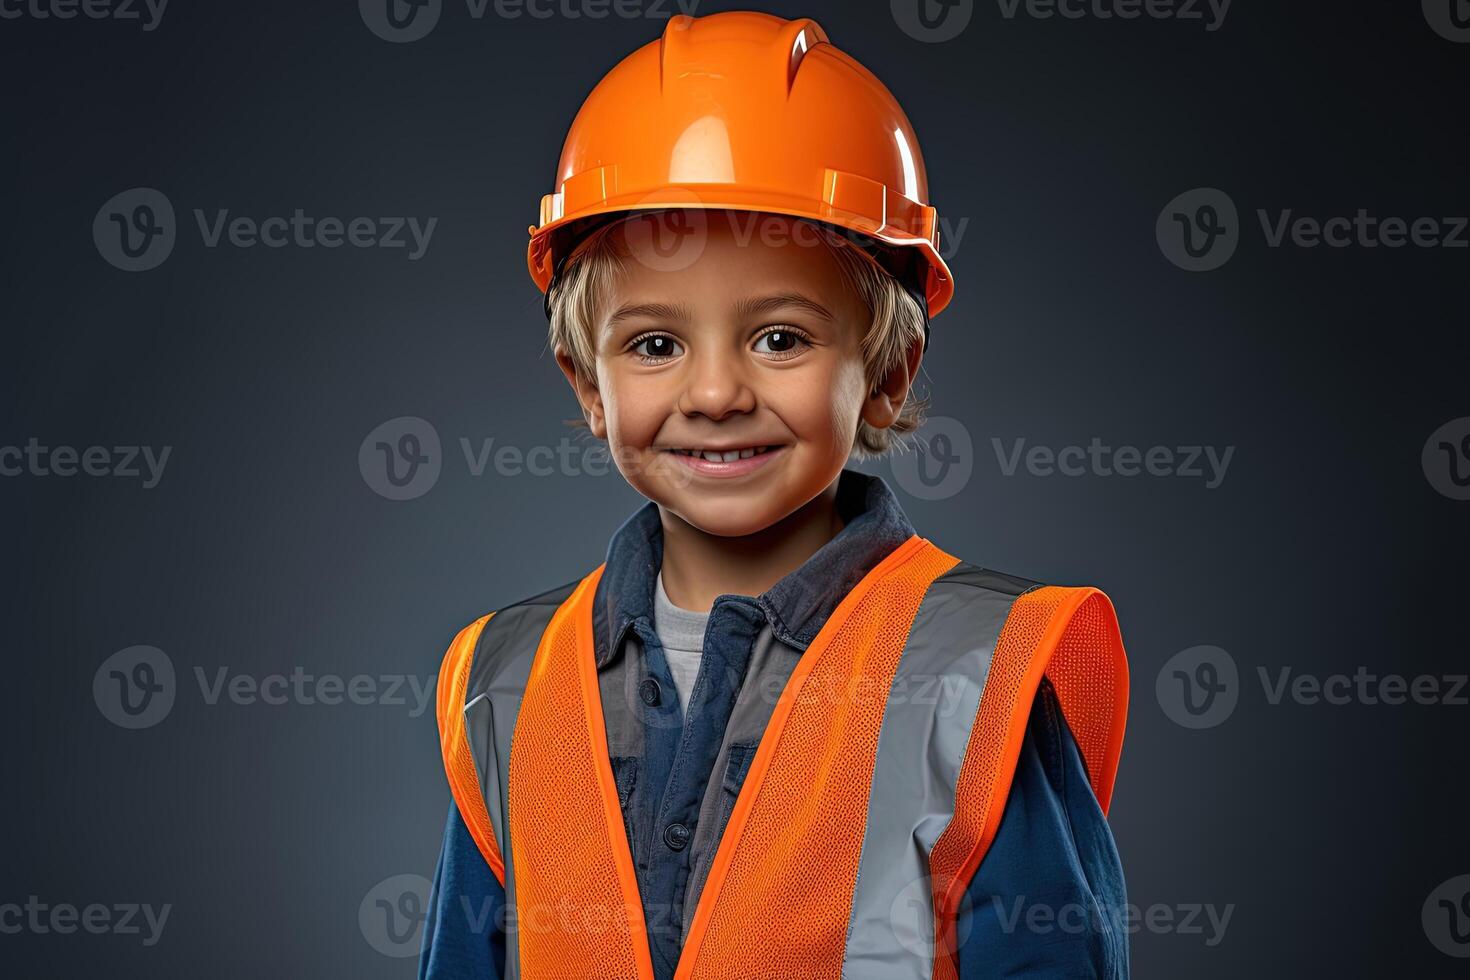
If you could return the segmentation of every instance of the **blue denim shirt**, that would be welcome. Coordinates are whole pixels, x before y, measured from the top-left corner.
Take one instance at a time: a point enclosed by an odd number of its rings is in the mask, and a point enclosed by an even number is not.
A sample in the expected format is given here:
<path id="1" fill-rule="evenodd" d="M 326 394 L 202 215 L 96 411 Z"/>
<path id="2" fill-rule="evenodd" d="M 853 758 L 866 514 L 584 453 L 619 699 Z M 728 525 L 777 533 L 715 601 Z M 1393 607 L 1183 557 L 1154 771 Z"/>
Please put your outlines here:
<path id="1" fill-rule="evenodd" d="M 610 752 L 646 920 L 656 980 L 672 980 L 694 892 L 718 839 L 729 810 L 710 803 L 718 792 L 734 800 L 762 728 L 759 712 L 749 739 L 733 745 L 728 733 L 754 650 L 768 671 L 788 671 L 844 596 L 881 560 L 915 532 L 883 479 L 844 469 L 836 502 L 846 526 L 807 561 L 760 596 L 720 595 L 711 608 L 701 666 L 684 718 L 653 622 L 654 579 L 662 563 L 662 533 L 657 507 L 651 501 L 629 518 L 613 536 L 594 605 L 595 654 L 608 719 Z M 997 837 L 969 889 L 957 932 L 961 978 L 1014 976 L 1127 977 L 1127 943 L 1122 920 L 1125 896 L 1119 860 L 1076 747 L 1048 687 L 1037 696 L 1017 773 Z M 420 978 L 500 978 L 505 956 L 504 895 L 452 803 L 420 960 Z"/>

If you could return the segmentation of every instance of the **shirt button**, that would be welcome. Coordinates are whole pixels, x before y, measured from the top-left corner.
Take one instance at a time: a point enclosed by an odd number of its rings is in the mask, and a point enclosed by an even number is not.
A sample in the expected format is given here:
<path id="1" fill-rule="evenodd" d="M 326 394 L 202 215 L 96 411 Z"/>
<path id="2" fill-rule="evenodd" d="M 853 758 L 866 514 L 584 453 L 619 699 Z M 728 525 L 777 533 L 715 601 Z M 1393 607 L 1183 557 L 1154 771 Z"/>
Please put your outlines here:
<path id="1" fill-rule="evenodd" d="M 648 677 L 641 682 L 639 689 L 640 698 L 647 706 L 659 706 L 661 699 L 661 692 L 660 687 L 656 679 Z"/>
<path id="2" fill-rule="evenodd" d="M 675 851 L 682 851 L 689 842 L 691 834 L 687 826 L 681 823 L 672 823 L 665 829 L 664 840 L 668 847 Z"/>

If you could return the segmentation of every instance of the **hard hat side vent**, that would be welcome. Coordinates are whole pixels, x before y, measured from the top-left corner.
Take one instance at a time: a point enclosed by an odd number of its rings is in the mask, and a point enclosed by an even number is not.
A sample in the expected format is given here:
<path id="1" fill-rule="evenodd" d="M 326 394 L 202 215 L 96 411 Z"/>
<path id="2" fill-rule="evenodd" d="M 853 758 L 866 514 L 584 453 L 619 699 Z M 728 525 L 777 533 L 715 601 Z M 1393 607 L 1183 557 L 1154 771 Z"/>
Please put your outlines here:
<path id="1" fill-rule="evenodd" d="M 658 62 L 659 66 L 659 92 L 663 94 L 666 80 L 669 75 L 669 64 L 676 46 L 684 41 L 685 35 L 694 25 L 695 17 L 685 14 L 678 14 L 671 18 L 659 40 Z"/>
<path id="2" fill-rule="evenodd" d="M 781 49 L 784 53 L 787 61 L 786 70 L 786 90 L 789 95 L 795 80 L 797 72 L 804 59 L 818 44 L 830 43 L 826 33 L 814 20 L 804 18 L 789 22 L 780 33 Z"/>

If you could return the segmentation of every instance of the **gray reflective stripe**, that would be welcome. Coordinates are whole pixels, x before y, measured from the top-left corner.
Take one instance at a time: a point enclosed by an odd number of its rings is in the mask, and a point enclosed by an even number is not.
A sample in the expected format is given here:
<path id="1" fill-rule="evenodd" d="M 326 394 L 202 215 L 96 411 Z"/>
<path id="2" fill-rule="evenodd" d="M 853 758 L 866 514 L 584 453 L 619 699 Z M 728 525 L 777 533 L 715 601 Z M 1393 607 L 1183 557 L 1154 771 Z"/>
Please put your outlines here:
<path id="1" fill-rule="evenodd" d="M 476 647 L 467 684 L 464 716 L 466 731 L 499 851 L 504 861 L 507 909 L 514 909 L 515 889 L 507 808 L 510 747 L 528 677 L 542 637 L 555 611 L 576 587 L 575 582 L 496 613 L 484 627 Z M 518 942 L 513 934 L 507 937 L 505 980 L 514 980 L 520 976 Z M 517 919 L 510 914 L 506 921 L 512 925 Z"/>
<path id="2" fill-rule="evenodd" d="M 880 731 L 863 845 L 850 920 L 842 977 L 846 980 L 929 980 L 933 971 L 935 923 L 929 867 L 931 849 L 953 816 L 957 782 L 996 642 L 1016 596 L 1035 584 L 960 564 L 932 582 L 915 616 L 888 698 Z"/>

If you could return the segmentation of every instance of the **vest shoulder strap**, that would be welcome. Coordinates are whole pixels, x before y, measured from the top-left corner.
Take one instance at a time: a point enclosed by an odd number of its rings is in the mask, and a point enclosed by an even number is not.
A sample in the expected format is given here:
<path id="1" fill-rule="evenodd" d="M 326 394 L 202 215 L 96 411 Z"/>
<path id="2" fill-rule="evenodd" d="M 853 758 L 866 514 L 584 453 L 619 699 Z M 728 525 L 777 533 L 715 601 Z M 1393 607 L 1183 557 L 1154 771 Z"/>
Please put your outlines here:
<path id="1" fill-rule="evenodd" d="M 470 744 L 464 714 L 465 700 L 475 653 L 483 630 L 495 613 L 491 613 L 464 628 L 454 639 L 444 657 L 437 682 L 436 712 L 444 765 L 453 798 L 472 838 L 501 884 L 505 885 L 505 868 L 481 786 L 481 781 Z"/>
<path id="2" fill-rule="evenodd" d="M 940 923 L 952 929 L 965 891 L 997 832 L 1014 775 L 1034 699 L 1044 676 L 1051 681 L 1088 771 L 1090 782 L 1104 814 L 1108 812 L 1122 744 L 1128 703 L 1128 667 L 1115 612 L 1109 598 L 1097 589 L 1047 586 L 1027 591 L 1016 599 L 997 640 L 988 677 L 958 779 L 954 817 L 936 843 L 930 858 Z M 955 976 L 947 956 L 936 963 L 936 980 Z M 952 951 L 954 936 L 940 937 L 939 950 Z"/>

